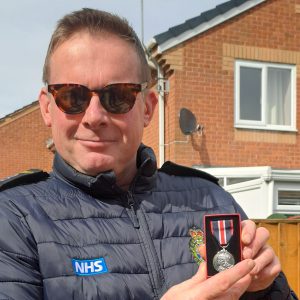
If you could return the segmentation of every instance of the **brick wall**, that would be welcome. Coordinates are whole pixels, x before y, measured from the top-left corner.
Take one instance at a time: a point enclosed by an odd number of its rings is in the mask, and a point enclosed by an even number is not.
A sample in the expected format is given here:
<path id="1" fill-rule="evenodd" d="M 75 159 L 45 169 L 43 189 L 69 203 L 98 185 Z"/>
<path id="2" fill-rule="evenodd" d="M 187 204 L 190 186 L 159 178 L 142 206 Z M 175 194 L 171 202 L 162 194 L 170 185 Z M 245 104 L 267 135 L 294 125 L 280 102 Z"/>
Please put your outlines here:
<path id="1" fill-rule="evenodd" d="M 300 168 L 300 141 L 298 132 L 288 132 L 239 129 L 234 129 L 234 58 L 292 64 L 296 65 L 299 79 L 300 53 L 300 2 L 295 0 L 268 0 L 244 13 L 189 40 L 180 45 L 165 52 L 161 58 L 174 71 L 170 77 L 170 93 L 167 97 L 165 104 L 165 129 L 166 143 L 165 148 L 166 160 L 172 160 L 178 163 L 190 166 L 195 164 L 206 166 L 248 166 L 269 165 L 275 168 L 287 168 L 291 169 Z M 185 107 L 191 110 L 196 116 L 198 122 L 205 126 L 203 135 L 197 134 L 188 137 L 183 135 L 179 128 L 178 115 L 181 107 Z M 300 116 L 299 101 L 300 97 L 299 80 L 297 80 L 297 128 L 299 128 Z"/>
<path id="2" fill-rule="evenodd" d="M 51 137 L 50 131 L 44 124 L 37 104 L 28 109 L 23 113 L 18 114 L 10 119 L 6 118 L 4 123 L 0 123 L 0 134 L 1 138 L 0 157 L 0 179 L 28 169 L 35 168 L 46 170 L 51 170 L 52 162 L 53 153 L 46 148 L 46 140 Z"/>

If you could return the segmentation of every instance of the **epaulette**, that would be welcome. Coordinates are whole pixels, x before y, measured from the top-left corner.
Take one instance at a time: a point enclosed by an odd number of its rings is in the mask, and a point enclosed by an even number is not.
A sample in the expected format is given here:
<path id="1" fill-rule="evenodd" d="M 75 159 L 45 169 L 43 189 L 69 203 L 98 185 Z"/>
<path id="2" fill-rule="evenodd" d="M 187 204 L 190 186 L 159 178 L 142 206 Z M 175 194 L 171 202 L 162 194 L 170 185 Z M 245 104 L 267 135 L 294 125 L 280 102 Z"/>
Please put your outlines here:
<path id="1" fill-rule="evenodd" d="M 166 161 L 158 171 L 163 172 L 169 175 L 181 176 L 186 177 L 199 177 L 205 179 L 214 183 L 218 185 L 218 178 L 214 177 L 214 176 L 203 171 L 176 164 L 170 161 Z"/>
<path id="2" fill-rule="evenodd" d="M 38 169 L 30 169 L 9 177 L 2 180 L 0 180 L 0 191 L 2 191 L 6 189 L 21 185 L 24 185 L 37 182 L 46 179 L 49 175 L 48 173 Z"/>

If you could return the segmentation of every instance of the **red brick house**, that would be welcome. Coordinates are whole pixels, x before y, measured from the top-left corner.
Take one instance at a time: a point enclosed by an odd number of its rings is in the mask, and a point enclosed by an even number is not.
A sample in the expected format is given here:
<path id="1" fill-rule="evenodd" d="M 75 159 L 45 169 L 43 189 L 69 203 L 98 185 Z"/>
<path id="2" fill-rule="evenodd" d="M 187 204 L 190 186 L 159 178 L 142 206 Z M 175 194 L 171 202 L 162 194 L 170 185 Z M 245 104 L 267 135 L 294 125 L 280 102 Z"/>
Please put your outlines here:
<path id="1" fill-rule="evenodd" d="M 209 11 L 205 12 L 154 37 L 147 49 L 158 83 L 159 104 L 151 126 L 145 131 L 144 142 L 154 148 L 160 165 L 167 160 L 205 170 L 219 177 L 225 188 L 235 195 L 250 216 L 265 217 L 275 212 L 284 213 L 300 212 L 300 140 L 298 132 L 300 125 L 299 77 L 300 53 L 300 0 L 229 0 Z M 51 136 L 49 129 L 44 126 L 36 102 L 0 120 L 1 149 L 0 178 L 31 168 L 51 169 L 52 154 L 45 145 Z M 203 128 L 187 135 L 183 134 L 179 125 L 179 114 L 182 108 L 188 109 L 195 116 L 197 128 Z M 243 202 L 250 199 L 250 207 Z M 261 212 L 256 214 L 258 204 Z"/>
<path id="2" fill-rule="evenodd" d="M 152 56 L 158 61 L 163 72 L 163 77 L 169 81 L 170 90 L 165 99 L 165 158 L 186 165 L 219 166 L 240 166 L 269 165 L 278 168 L 300 168 L 299 138 L 297 132 L 300 120 L 296 114 L 300 112 L 296 97 L 299 85 L 297 68 L 300 61 L 300 2 L 295 0 L 241 0 L 239 1 L 229 1 L 203 14 L 154 37 L 153 43 L 149 46 Z M 178 115 L 181 107 L 189 108 L 204 127 L 204 135 L 195 137 L 195 145 L 184 143 L 185 139 L 179 128 Z M 289 98 L 285 112 L 279 106 L 268 107 L 268 102 L 273 95 L 266 95 L 268 83 L 271 91 L 278 83 L 276 77 L 283 76 L 290 85 Z M 275 107 L 276 112 L 288 115 L 285 121 L 270 120 L 271 110 Z M 274 76 L 273 80 L 265 81 L 265 75 Z M 250 97 L 246 84 L 252 93 Z M 239 89 L 241 98 L 237 96 Z M 248 110 L 252 105 L 253 111 Z"/>
<path id="3" fill-rule="evenodd" d="M 300 138 L 298 132 L 300 125 L 300 86 L 299 77 L 300 55 L 300 0 L 232 0 L 219 5 L 215 8 L 174 27 L 154 37 L 148 48 L 154 63 L 159 65 L 158 74 L 160 91 L 169 86 L 167 93 L 160 93 L 160 107 L 157 111 L 158 122 L 145 134 L 145 143 L 159 145 L 156 150 L 161 162 L 167 160 L 205 170 L 219 177 L 227 190 L 232 192 L 249 214 L 256 217 L 265 217 L 273 213 L 300 213 Z M 188 135 L 183 135 L 179 125 L 179 113 L 182 108 L 190 109 L 197 121 L 205 129 Z M 154 132 L 158 138 L 153 137 Z M 261 209 L 257 210 L 258 204 Z"/>

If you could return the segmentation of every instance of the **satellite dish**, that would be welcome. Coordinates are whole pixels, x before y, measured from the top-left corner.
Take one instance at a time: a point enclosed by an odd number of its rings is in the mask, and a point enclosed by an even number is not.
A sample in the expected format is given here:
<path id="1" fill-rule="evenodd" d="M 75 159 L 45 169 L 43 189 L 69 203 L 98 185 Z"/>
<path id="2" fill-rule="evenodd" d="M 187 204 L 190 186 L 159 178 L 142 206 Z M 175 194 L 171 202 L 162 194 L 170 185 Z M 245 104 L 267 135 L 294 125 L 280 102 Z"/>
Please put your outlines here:
<path id="1" fill-rule="evenodd" d="M 179 117 L 179 122 L 180 128 L 183 134 L 186 135 L 190 135 L 195 132 L 197 131 L 201 131 L 202 133 L 203 128 L 204 127 L 196 123 L 198 122 L 197 121 L 195 115 L 189 110 L 185 108 L 181 108 L 180 110 Z"/>

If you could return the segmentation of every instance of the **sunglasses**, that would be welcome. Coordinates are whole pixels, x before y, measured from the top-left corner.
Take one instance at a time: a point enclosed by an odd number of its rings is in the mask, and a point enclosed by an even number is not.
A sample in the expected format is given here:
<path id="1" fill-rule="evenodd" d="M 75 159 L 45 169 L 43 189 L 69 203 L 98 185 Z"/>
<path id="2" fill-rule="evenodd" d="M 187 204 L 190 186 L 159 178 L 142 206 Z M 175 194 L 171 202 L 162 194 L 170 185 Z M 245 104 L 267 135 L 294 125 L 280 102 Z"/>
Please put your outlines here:
<path id="1" fill-rule="evenodd" d="M 139 84 L 129 83 L 117 83 L 108 85 L 100 89 L 92 90 L 85 86 L 78 84 L 49 84 L 47 87 L 49 93 L 51 93 L 59 109 L 67 114 L 79 114 L 86 111 L 92 98 L 95 93 L 99 97 L 101 104 L 107 112 L 115 114 L 123 114 L 129 112 L 133 107 L 135 103 L 137 95 L 147 88 L 147 82 Z"/>

